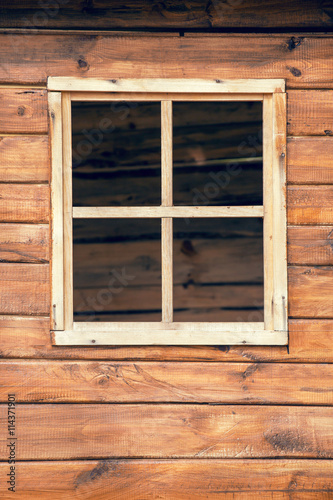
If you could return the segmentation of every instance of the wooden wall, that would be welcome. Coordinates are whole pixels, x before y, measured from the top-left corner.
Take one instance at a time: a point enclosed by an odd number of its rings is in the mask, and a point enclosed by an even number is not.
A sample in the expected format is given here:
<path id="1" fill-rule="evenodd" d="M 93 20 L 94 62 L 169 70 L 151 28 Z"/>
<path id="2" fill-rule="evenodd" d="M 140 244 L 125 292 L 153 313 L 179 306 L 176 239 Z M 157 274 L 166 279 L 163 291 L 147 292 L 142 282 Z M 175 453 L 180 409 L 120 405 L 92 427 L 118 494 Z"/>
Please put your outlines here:
<path id="1" fill-rule="evenodd" d="M 0 265 L 1 422 L 0 444 L 1 498 L 80 499 L 257 499 L 330 499 L 333 493 L 333 430 L 333 364 L 333 202 L 333 37 L 323 34 L 302 35 L 282 34 L 241 35 L 169 34 L 81 34 L 37 33 L 15 35 L 7 32 L 0 35 Z M 50 169 L 47 113 L 46 76 L 144 77 L 286 78 L 288 95 L 288 237 L 290 338 L 289 347 L 171 347 L 64 348 L 51 346 L 49 330 L 49 173 Z M 7 393 L 17 394 L 17 491 L 15 495 L 7 490 Z M 303 2 L 307 6 L 298 14 L 299 25 L 323 26 L 331 20 L 328 7 L 323 15 L 322 2 Z M 278 26 L 280 14 L 269 4 L 262 24 L 270 26 L 268 10 Z M 143 12 L 136 25 L 156 22 Z M 70 27 L 85 27 L 81 17 L 74 17 Z M 19 17 L 9 16 L 4 22 L 16 28 Z M 56 15 L 48 27 L 65 27 Z M 26 15 L 20 1 L 13 3 L 19 15 Z M 97 17 L 100 29 L 110 24 Z M 134 26 L 124 14 L 124 26 Z M 299 2 L 290 1 L 290 9 L 299 7 Z M 173 17 L 171 7 L 165 24 Z"/>

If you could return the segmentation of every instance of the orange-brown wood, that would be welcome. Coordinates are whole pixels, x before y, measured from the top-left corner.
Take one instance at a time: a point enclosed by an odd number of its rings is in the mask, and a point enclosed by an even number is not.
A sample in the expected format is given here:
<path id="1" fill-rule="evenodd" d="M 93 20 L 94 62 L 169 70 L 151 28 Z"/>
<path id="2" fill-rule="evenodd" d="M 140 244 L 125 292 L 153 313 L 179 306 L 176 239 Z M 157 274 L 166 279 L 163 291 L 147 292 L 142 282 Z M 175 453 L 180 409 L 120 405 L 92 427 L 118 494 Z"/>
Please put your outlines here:
<path id="1" fill-rule="evenodd" d="M 45 224 L 22 224 L 0 223 L 0 262 L 24 262 L 41 263 L 49 261 L 49 226 Z"/>
<path id="2" fill-rule="evenodd" d="M 332 38 L 320 35 L 297 37 L 290 35 L 257 35 L 247 36 L 245 45 L 243 34 L 234 35 L 226 34 L 203 37 L 197 34 L 185 37 L 167 36 L 160 35 L 156 37 L 142 36 L 115 33 L 109 36 L 73 34 L 64 36 L 54 35 L 0 35 L 0 81 L 8 83 L 45 83 L 48 76 L 76 76 L 102 78 L 133 78 L 133 68 L 135 68 L 135 78 L 195 78 L 201 75 L 204 66 L 205 78 L 227 79 L 244 78 L 285 78 L 289 88 L 304 88 L 308 86 L 322 88 L 332 88 L 333 62 L 331 57 L 333 42 Z"/>
<path id="3" fill-rule="evenodd" d="M 319 265 L 328 266 L 333 265 L 333 226 L 289 226 L 288 231 L 288 264 L 307 265 Z"/>
<path id="4" fill-rule="evenodd" d="M 333 137 L 310 137 L 289 137 L 287 145 L 287 159 L 288 163 L 287 174 L 287 181 L 292 184 L 333 184 Z M 314 128 L 309 131 L 315 133 Z"/>
<path id="5" fill-rule="evenodd" d="M 45 133 L 48 131 L 47 112 L 47 94 L 45 90 L 26 89 L 22 88 L 18 89 L 4 88 L 0 88 L 0 133 Z"/>
<path id="6" fill-rule="evenodd" d="M 0 81 L 5 84 L 44 83 L 48 75 L 108 78 L 129 77 L 143 77 L 196 78 L 204 70 L 206 78 L 287 78 L 288 95 L 288 128 L 289 138 L 287 154 L 289 238 L 289 312 L 291 316 L 288 347 L 213 346 L 209 347 L 54 347 L 50 346 L 48 244 L 49 196 L 49 161 L 45 90 L 26 88 L 0 88 L 0 163 L 1 185 L 0 214 L 0 314 L 1 356 L 5 358 L 0 365 L 2 416 L 7 418 L 6 395 L 14 391 L 22 405 L 17 405 L 18 459 L 40 462 L 19 462 L 16 498 L 77 499 L 113 498 L 138 500 L 142 498 L 188 499 L 221 498 L 292 500 L 329 499 L 332 495 L 332 446 L 332 367 L 333 357 L 333 282 L 331 233 L 333 229 L 332 106 L 332 36 L 250 35 L 244 45 L 244 34 L 206 36 L 173 33 L 168 36 L 125 35 L 96 36 L 84 34 L 48 35 L 0 35 Z M 257 26 L 256 15 L 263 26 L 293 23 L 332 23 L 327 9 L 320 6 L 320 20 L 315 13 L 317 2 L 304 2 L 296 13 L 296 0 L 288 4 L 289 18 L 275 1 L 259 7 L 248 16 L 249 0 L 237 5 L 226 2 L 234 14 L 220 16 L 214 1 L 203 14 L 202 7 L 190 1 L 183 9 L 167 5 L 138 9 L 138 4 L 123 12 L 119 3 L 101 15 L 94 13 L 95 27 L 110 27 L 110 23 L 137 23 L 170 26 L 206 26 L 208 15 L 211 26 L 236 26 L 240 19 Z M 88 28 L 92 13 L 82 13 L 75 2 L 70 8 L 71 23 Z M 8 463 L 0 464 L 0 497 L 12 498 L 5 485 Z M 62 8 L 58 15 L 49 17 L 49 25 L 61 26 L 70 10 Z M 7 462 L 6 433 L 1 434 L 2 459 Z M 131 460 L 132 457 L 158 457 L 164 460 Z M 169 457 L 193 457 L 197 460 L 165 460 Z M 18 19 L 36 12 L 18 10 Z M 108 457 L 126 457 L 130 460 L 108 461 Z M 255 457 L 279 457 L 279 460 L 259 460 Z M 100 461 L 62 461 L 96 458 Z M 303 457 L 294 461 L 285 457 Z M 19 0 L 12 5 L 21 8 Z"/>
<path id="7" fill-rule="evenodd" d="M 289 186 L 287 193 L 287 213 L 288 223 L 291 225 L 303 224 L 314 225 L 332 224 L 333 218 L 333 186 L 327 186 Z"/>
<path id="8" fill-rule="evenodd" d="M 315 136 L 313 135 L 329 136 L 333 135 L 333 121 L 332 117 L 333 107 L 333 92 L 329 90 L 290 90 L 288 93 L 288 134 L 294 136 Z"/>
<path id="9" fill-rule="evenodd" d="M 222 364 L 211 363 L 137 362 L 43 361 L 3 360 L 1 364 L 0 381 L 0 402 L 8 401 L 8 393 L 15 394 L 17 402 L 33 402 L 37 403 L 50 402 L 89 403 L 110 402 L 114 403 L 145 402 L 178 402 L 266 404 L 333 405 L 333 390 L 332 386 L 333 364 L 226 363 Z"/>
<path id="10" fill-rule="evenodd" d="M 49 313 L 49 295 L 50 291 L 49 280 L 49 267 L 48 264 L 0 263 L 0 281 L 1 285 L 0 302 L 0 314 L 16 314 L 19 312 L 24 315 L 45 315 Z"/>
<path id="11" fill-rule="evenodd" d="M 1 165 L 0 172 L 0 182 L 44 182 L 49 180 L 49 148 L 47 136 L 2 136 L 0 139 L 0 161 Z"/>
<path id="12" fill-rule="evenodd" d="M 294 458 L 332 458 L 333 431 L 332 427 L 333 407 L 231 405 L 159 404 L 49 404 L 45 405 L 21 404 L 17 407 L 16 433 L 20 438 L 20 448 L 17 448 L 17 460 L 49 460 L 56 459 L 132 457 L 153 458 L 269 458 L 275 457 Z M 7 435 L 3 432 L 0 438 L 0 460 L 8 460 Z M 2 404 L 0 408 L 1 419 L 7 417 L 7 404 Z"/>
<path id="13" fill-rule="evenodd" d="M 48 222 L 50 209 L 50 195 L 49 186 L 45 184 L 35 184 L 31 185 L 27 184 L 0 184 L 0 222 L 30 222 L 39 223 Z"/>
<path id="14" fill-rule="evenodd" d="M 264 500 L 311 500 L 315 499 L 330 500 L 333 489 L 333 465 L 331 460 L 295 460 L 291 459 L 269 460 L 252 459 L 224 460 L 191 459 L 179 460 L 146 460 L 114 460 L 23 462 L 17 462 L 17 471 L 24 480 L 18 481 L 15 495 L 6 489 L 6 475 L 8 471 L 8 463 L 0 464 L 0 488 L 1 498 L 5 500 L 19 499 L 62 500 L 74 499 L 79 500 L 108 500 L 112 498 L 119 500 L 159 499 L 186 500 L 230 500 L 234 499 L 253 500 L 260 498 Z"/>
<path id="15" fill-rule="evenodd" d="M 245 361 L 263 362 L 267 361 L 286 362 L 333 362 L 333 349 L 331 340 L 333 332 L 333 320 L 289 320 L 289 347 L 260 347 L 226 346 L 193 347 L 180 346 L 174 347 L 170 346 L 124 347 L 87 347 L 83 348 L 71 347 L 55 347 L 51 345 L 50 334 L 50 318 L 10 316 L 0 316 L 0 340 L 2 356 L 6 358 L 81 359 L 94 360 L 154 360 L 185 361 L 216 361 L 220 362 L 231 361 Z"/>
<path id="16" fill-rule="evenodd" d="M 289 314 L 291 317 L 302 318 L 306 317 L 311 318 L 333 318 L 333 267 L 314 267 L 296 266 L 289 268 L 288 272 L 289 280 Z"/>
<path id="17" fill-rule="evenodd" d="M 35 3 L 31 0 L 16 0 L 5 9 L 0 24 L 3 28 L 43 28 L 82 29 L 153 28 L 162 30 L 166 28 L 182 29 L 197 28 L 205 30 L 213 28 L 241 28 L 274 27 L 298 27 L 303 29 L 331 27 L 333 23 L 329 8 L 318 0 L 290 0 L 287 6 L 283 0 L 270 0 L 263 3 L 257 0 L 243 0 L 239 2 L 204 3 L 195 0 L 179 1 L 176 5 L 172 3 L 152 4 L 146 0 L 135 0 L 94 2 L 90 7 L 82 8 L 81 0 L 75 0 L 70 3 L 61 3 L 61 8 L 54 14 L 52 9 L 46 10 L 47 18 L 36 11 Z M 295 36 L 295 46 L 299 43 Z"/>

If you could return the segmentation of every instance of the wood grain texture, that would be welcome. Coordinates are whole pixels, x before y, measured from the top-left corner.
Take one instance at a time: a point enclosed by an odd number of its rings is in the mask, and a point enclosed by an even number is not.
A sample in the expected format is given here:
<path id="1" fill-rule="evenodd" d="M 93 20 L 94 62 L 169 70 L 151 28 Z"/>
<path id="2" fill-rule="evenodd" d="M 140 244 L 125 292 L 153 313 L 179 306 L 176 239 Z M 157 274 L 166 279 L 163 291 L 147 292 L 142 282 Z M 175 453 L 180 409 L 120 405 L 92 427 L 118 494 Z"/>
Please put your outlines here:
<path id="1" fill-rule="evenodd" d="M 35 184 L 31 185 L 27 184 L 0 184 L 0 222 L 24 222 L 43 223 L 48 222 L 50 207 L 50 193 L 49 186 L 45 184 Z"/>
<path id="2" fill-rule="evenodd" d="M 73 348 L 52 346 L 50 336 L 50 319 L 45 317 L 0 316 L 0 334 L 1 356 L 5 358 L 14 358 L 86 360 L 151 360 L 188 361 L 213 361 L 224 362 L 228 361 L 247 362 L 262 362 L 273 361 L 286 363 L 291 362 L 309 362 L 314 363 L 333 362 L 333 349 L 332 344 L 333 320 L 311 320 L 305 319 L 289 321 L 289 348 L 281 347 L 213 346 L 206 347 L 202 346 L 189 347 L 183 346 L 114 347 L 95 347 Z"/>
<path id="3" fill-rule="evenodd" d="M 289 186 L 287 190 L 287 218 L 290 225 L 306 224 L 311 225 L 328 225 L 333 223 L 333 186 L 328 185 L 326 186 Z"/>
<path id="4" fill-rule="evenodd" d="M 43 263 L 49 260 L 49 225 L 31 224 L 20 224 L 2 223 L 0 226 L 0 262 L 20 262 Z"/>
<path id="5" fill-rule="evenodd" d="M 226 363 L 222 364 L 210 363 L 139 362 L 135 363 L 126 362 L 56 361 L 33 361 L 3 360 L 1 364 L 0 383 L 0 402 L 7 402 L 9 393 L 15 394 L 17 402 L 42 403 L 50 402 L 83 403 L 178 402 L 187 403 L 192 402 L 234 404 L 262 404 L 333 405 L 333 364 Z"/>
<path id="6" fill-rule="evenodd" d="M 180 37 L 160 36 L 150 37 L 115 33 L 110 36 L 86 35 L 82 34 L 61 36 L 55 34 L 47 35 L 0 35 L 0 82 L 45 83 L 48 76 L 67 76 L 103 78 L 133 78 L 133 67 L 137 78 L 197 78 L 205 69 L 205 78 L 227 79 L 260 78 L 285 78 L 289 88 L 304 88 L 308 86 L 320 88 L 333 88 L 332 80 L 333 62 L 331 56 L 333 44 L 332 38 L 318 35 L 299 37 L 287 35 L 262 35 L 248 36 L 246 45 L 243 35 L 217 35 L 205 37 L 199 35 Z"/>
<path id="7" fill-rule="evenodd" d="M 289 268 L 288 272 L 289 282 L 289 316 L 297 318 L 333 318 L 333 267 L 314 267 L 297 266 Z"/>
<path id="8" fill-rule="evenodd" d="M 1 263 L 0 266 L 0 281 L 1 285 L 0 304 L 0 308 L 1 314 L 43 315 L 49 314 L 49 295 L 50 291 L 49 278 L 49 266 L 45 264 Z"/>
<path id="9" fill-rule="evenodd" d="M 47 136 L 4 136 L 0 138 L 0 182 L 47 182 L 49 179 L 49 148 Z"/>
<path id="10" fill-rule="evenodd" d="M 5 480 L 9 464 L 0 464 L 0 493 L 3 500 L 10 500 L 14 497 L 19 499 L 62 500 L 74 499 L 79 500 L 108 500 L 112 498 L 119 500 L 161 499 L 184 500 L 221 499 L 262 500 L 311 500 L 315 499 L 330 500 L 333 488 L 333 466 L 331 460 L 295 460 L 291 459 L 269 460 L 251 459 L 227 460 L 188 459 L 182 460 L 141 460 L 121 460 L 46 462 L 17 462 L 17 469 L 25 481 L 18 481 L 15 495 L 7 490 Z"/>
<path id="11" fill-rule="evenodd" d="M 188 218 L 235 217 L 263 217 L 263 206 L 180 206 L 176 206 L 168 207 L 164 206 L 148 207 L 102 207 L 73 207 L 73 218 L 162 218 Z"/>
<path id="12" fill-rule="evenodd" d="M 333 265 L 333 226 L 288 226 L 288 264 L 307 265 L 316 265 L 329 266 Z"/>
<path id="13" fill-rule="evenodd" d="M 333 25 L 331 7 L 318 0 L 308 0 L 301 2 L 297 0 L 292 0 L 286 5 L 282 0 L 270 0 L 263 5 L 259 0 L 244 0 L 240 2 L 204 2 L 196 0 L 160 3 L 152 3 L 146 0 L 127 0 L 119 2 L 115 0 L 101 1 L 95 1 L 82 8 L 82 3 L 78 0 L 73 1 L 69 4 L 64 2 L 60 4 L 61 8 L 50 7 L 50 16 L 47 10 L 40 12 L 32 0 L 27 1 L 17 0 L 1 9 L 1 20 L 0 27 L 9 28 L 60 28 L 64 29 L 79 28 L 83 29 L 156 28 L 162 30 L 166 28 L 182 29 L 191 28 L 198 28 L 206 30 L 212 28 L 255 28 L 259 27 L 272 28 L 300 27 L 304 29 L 329 27 Z"/>
<path id="14" fill-rule="evenodd" d="M 48 129 L 47 114 L 47 92 L 44 90 L 4 88 L 0 89 L 0 133 L 46 133 Z"/>
<path id="15" fill-rule="evenodd" d="M 287 161 L 288 165 L 287 172 L 287 181 L 291 184 L 333 184 L 333 137 L 310 137 L 289 137 L 287 144 Z"/>
<path id="16" fill-rule="evenodd" d="M 135 93 L 150 92 L 155 93 L 159 92 L 182 93 L 185 95 L 188 93 L 215 94 L 223 93 L 228 101 L 234 98 L 228 93 L 233 93 L 252 94 L 257 92 L 262 95 L 262 93 L 277 92 L 285 92 L 285 81 L 282 79 L 234 79 L 225 81 L 213 79 L 202 78 L 186 79 L 162 79 L 151 78 L 147 79 L 143 78 L 139 79 L 135 78 L 121 79 L 97 79 L 91 78 L 89 81 L 81 78 L 65 77 L 55 77 L 49 76 L 47 82 L 47 86 L 48 90 L 81 92 L 94 92 L 92 98 L 98 99 L 98 92 L 126 92 Z M 171 110 L 171 100 L 167 105 L 165 100 L 162 104 L 162 117 L 165 111 L 163 110 L 164 104 L 169 107 L 168 115 Z M 166 128 L 162 125 L 162 130 Z M 163 100 L 163 94 L 160 99 Z M 171 114 L 170 116 L 170 125 L 171 123 Z"/>
<path id="17" fill-rule="evenodd" d="M 63 195 L 64 187 L 63 164 L 63 155 L 64 151 L 62 138 L 63 134 L 62 109 L 62 96 L 60 92 L 48 92 L 48 108 L 50 133 L 51 155 L 51 216 L 50 220 L 51 226 L 51 237 L 52 241 L 51 248 L 51 329 L 64 329 L 64 306 L 65 302 L 64 297 L 64 204 Z"/>
<path id="18" fill-rule="evenodd" d="M 269 458 L 277 457 L 294 458 L 332 458 L 333 431 L 331 423 L 333 416 L 333 407 L 327 407 L 234 405 L 230 406 L 186 404 L 102 404 L 49 404 L 45 405 L 21 404 L 18 409 L 20 418 L 17 419 L 16 432 L 20 439 L 20 447 L 17 451 L 17 460 L 41 460 L 127 457 L 132 458 Z M 7 437 L 3 432 L 0 438 L 0 456 L 2 460 L 8 460 Z M 7 405 L 3 404 L 0 408 L 1 418 L 7 417 Z M 36 420 L 38 414 L 38 426 Z"/>
<path id="19" fill-rule="evenodd" d="M 299 90 L 295 91 L 291 90 L 288 93 L 288 134 L 292 136 L 333 136 L 333 92 L 329 90 Z"/>

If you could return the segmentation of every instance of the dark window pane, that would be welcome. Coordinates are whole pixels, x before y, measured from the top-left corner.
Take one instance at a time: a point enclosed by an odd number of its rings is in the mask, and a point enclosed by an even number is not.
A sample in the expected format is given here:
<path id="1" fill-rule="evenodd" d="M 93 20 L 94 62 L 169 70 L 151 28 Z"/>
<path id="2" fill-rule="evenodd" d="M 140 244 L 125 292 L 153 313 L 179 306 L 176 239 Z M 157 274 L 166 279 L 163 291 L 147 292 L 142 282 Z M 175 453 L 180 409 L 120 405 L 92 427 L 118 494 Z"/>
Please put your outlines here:
<path id="1" fill-rule="evenodd" d="M 160 205 L 161 166 L 161 120 L 160 103 L 136 102 L 73 102 L 72 107 L 73 137 L 73 206 L 131 206 Z"/>
<path id="2" fill-rule="evenodd" d="M 78 219 L 73 221 L 74 243 L 74 321 L 161 321 L 161 224 L 159 219 Z"/>
<path id="3" fill-rule="evenodd" d="M 174 205 L 200 205 L 204 206 L 215 205 L 262 205 L 263 201 L 262 190 L 262 104 L 258 102 L 174 102 L 173 106 L 174 142 Z"/>
<path id="4" fill-rule="evenodd" d="M 174 321 L 184 321 L 191 322 L 195 321 L 232 322 L 263 322 L 263 226 L 262 219 L 220 218 L 222 219 L 174 219 Z"/>

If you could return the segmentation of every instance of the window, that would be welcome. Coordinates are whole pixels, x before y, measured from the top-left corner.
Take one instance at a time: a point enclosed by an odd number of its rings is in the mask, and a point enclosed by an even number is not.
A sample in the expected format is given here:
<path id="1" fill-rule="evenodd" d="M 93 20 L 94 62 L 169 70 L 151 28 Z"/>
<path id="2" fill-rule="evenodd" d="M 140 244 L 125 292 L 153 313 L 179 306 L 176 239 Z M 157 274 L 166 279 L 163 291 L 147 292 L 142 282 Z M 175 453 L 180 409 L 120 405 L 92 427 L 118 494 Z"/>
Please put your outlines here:
<path id="1" fill-rule="evenodd" d="M 52 302 L 51 321 L 55 345 L 221 345 L 226 344 L 287 345 L 286 186 L 286 105 L 283 80 L 212 81 L 208 80 L 101 80 L 58 77 L 48 79 L 52 164 Z"/>

